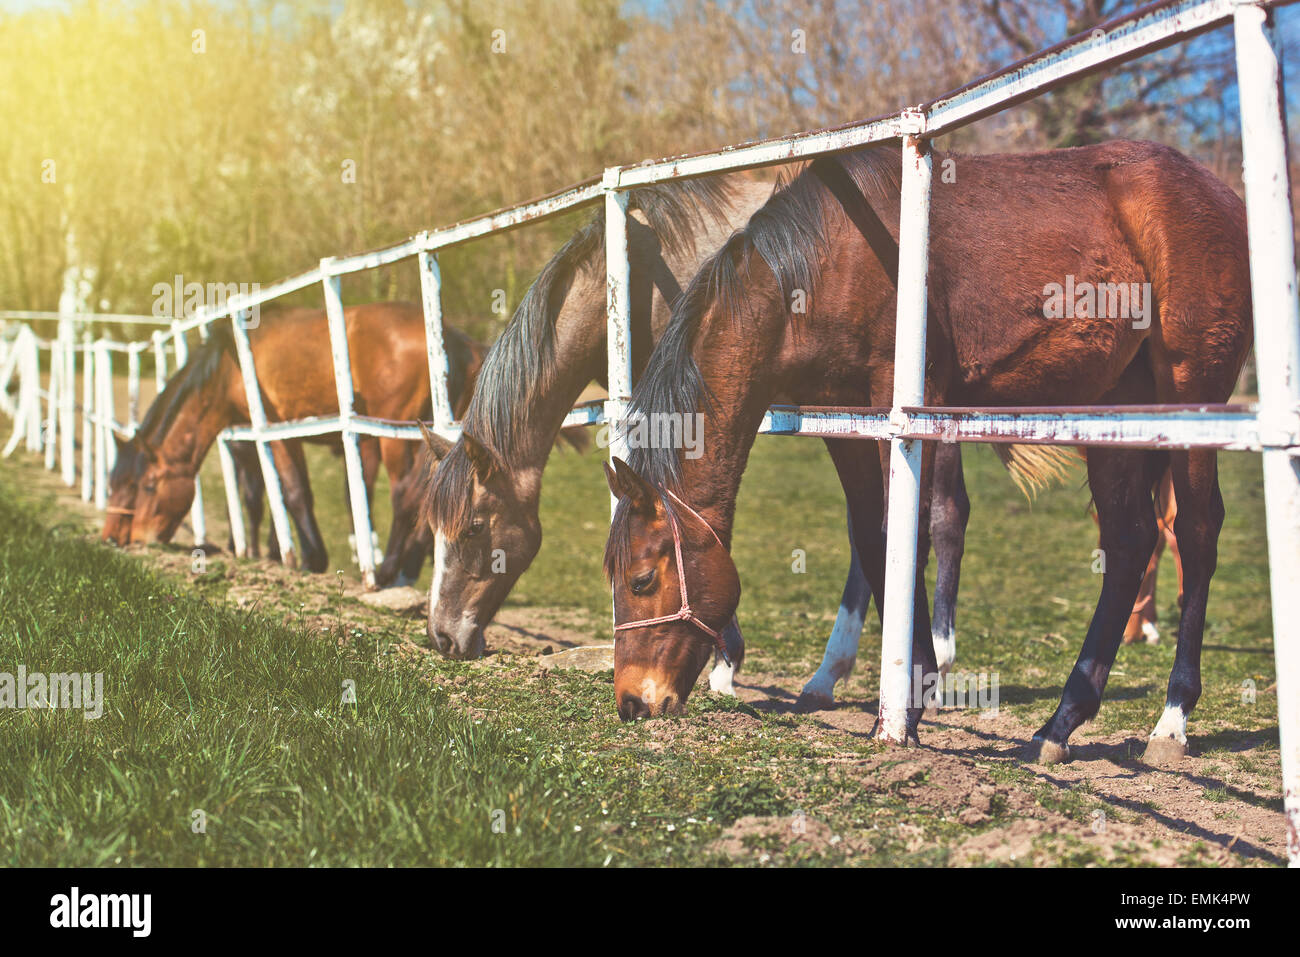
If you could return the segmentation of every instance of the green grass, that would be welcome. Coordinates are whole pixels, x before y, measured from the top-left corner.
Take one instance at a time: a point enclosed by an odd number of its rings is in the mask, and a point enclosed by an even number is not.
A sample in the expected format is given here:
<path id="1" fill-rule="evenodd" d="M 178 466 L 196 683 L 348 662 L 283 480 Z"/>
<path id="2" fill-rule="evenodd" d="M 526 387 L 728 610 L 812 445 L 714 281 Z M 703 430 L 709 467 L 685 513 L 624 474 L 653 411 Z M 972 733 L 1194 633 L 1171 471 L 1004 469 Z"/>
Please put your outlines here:
<path id="1" fill-rule="evenodd" d="M 770 711 L 698 691 L 683 716 L 628 726 L 617 722 L 609 673 L 542 672 L 530 658 L 499 655 L 475 665 L 401 653 L 407 642 L 424 642 L 422 623 L 364 610 L 341 594 L 335 575 L 279 577 L 256 615 L 226 607 L 228 557 L 212 561 L 208 575 L 180 579 L 145 570 L 146 563 L 85 542 L 80 525 L 44 526 L 30 516 L 60 514 L 29 464 L 0 470 L 0 669 L 105 671 L 109 713 L 98 722 L 53 712 L 0 713 L 0 859 L 13 863 L 476 863 L 701 864 L 721 861 L 715 841 L 740 817 L 782 818 L 800 810 L 830 826 L 845 842 L 815 850 L 752 836 L 746 840 L 775 863 L 942 864 L 973 830 L 953 820 L 957 808 L 917 806 L 899 788 L 844 764 L 819 764 L 818 718 Z M 1078 478 L 1029 504 L 1013 487 L 988 449 L 967 447 L 964 461 L 973 504 L 958 612 L 958 667 L 999 673 L 1002 707 L 1032 725 L 1053 710 L 1088 623 L 1100 583 L 1090 569 L 1097 534 Z M 787 676 L 796 688 L 819 662 L 847 568 L 842 496 L 821 442 L 759 439 L 741 489 L 734 544 L 744 590 L 740 612 L 753 670 Z M 1197 748 L 1246 773 L 1277 740 L 1267 572 L 1258 458 L 1220 455 L 1227 514 L 1207 624 L 1203 696 L 1190 728 Z M 597 455 L 554 454 L 542 499 L 543 549 L 510 598 L 511 606 L 577 607 L 592 614 L 592 637 L 608 641 L 608 590 L 599 571 L 609 502 Z M 1076 732 L 1075 744 L 1112 729 L 1143 737 L 1159 714 L 1173 653 L 1174 575 L 1166 560 L 1159 597 L 1163 642 L 1122 648 L 1099 719 Z M 1088 829 L 1094 811 L 1125 817 L 1087 788 L 1060 788 L 1011 763 L 989 761 L 989 779 Z M 319 450 L 311 458 L 319 517 L 337 567 L 350 574 L 338 460 Z M 879 627 L 873 613 L 863 636 L 860 664 L 841 696 L 848 708 L 873 708 L 878 679 Z M 833 745 L 839 755 L 877 761 L 881 749 L 868 739 L 843 737 Z M 999 798 L 982 828 L 1003 826 L 1016 815 Z M 323 635 L 302 625 L 311 610 L 336 623 Z M 344 678 L 356 680 L 357 707 L 339 702 Z M 507 809 L 508 834 L 491 833 L 493 808 Z M 1093 863 L 1063 840 L 1060 863 Z M 195 807 L 209 815 L 206 835 L 189 831 Z M 795 548 L 806 551 L 807 573 L 791 570 Z M 1242 702 L 1242 682 L 1259 688 L 1255 706 Z M 1228 786 L 1229 801 L 1258 800 Z M 219 502 L 220 484 L 214 475 L 209 502 Z"/>
<path id="2" fill-rule="evenodd" d="M 0 710 L 0 861 L 8 865 L 197 864 L 598 864 L 604 858 L 595 836 L 574 830 L 579 807 L 563 787 L 566 768 L 530 757 L 518 734 L 472 720 L 413 670 L 362 648 L 206 602 L 122 555 L 38 523 L 15 504 L 13 488 L 0 479 L 0 672 L 103 672 L 105 710 L 98 720 L 70 710 Z M 343 703 L 344 681 L 355 682 L 356 704 Z M 195 833 L 196 811 L 206 816 L 204 833 Z"/>

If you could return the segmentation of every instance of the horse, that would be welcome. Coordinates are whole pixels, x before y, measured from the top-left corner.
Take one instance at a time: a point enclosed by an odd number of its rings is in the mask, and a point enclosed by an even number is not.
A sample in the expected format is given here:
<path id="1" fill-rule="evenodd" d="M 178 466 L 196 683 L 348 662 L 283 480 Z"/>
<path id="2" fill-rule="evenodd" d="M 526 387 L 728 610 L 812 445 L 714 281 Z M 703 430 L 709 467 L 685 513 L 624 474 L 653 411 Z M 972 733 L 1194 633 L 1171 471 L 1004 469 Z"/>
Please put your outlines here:
<path id="1" fill-rule="evenodd" d="M 593 379 L 604 384 L 607 370 L 605 344 L 604 217 L 599 211 L 545 265 L 485 361 L 456 444 L 426 432 L 427 454 L 421 456 L 421 481 L 409 481 L 401 493 L 421 496 L 422 525 L 435 536 L 435 579 L 431 590 L 427 629 L 431 644 L 449 658 L 474 658 L 486 651 L 483 631 L 540 548 L 541 528 L 538 512 L 541 478 L 553 437 L 576 399 Z M 629 199 L 628 246 L 632 270 L 633 368 L 642 368 L 686 277 L 693 275 L 706 256 L 770 197 L 772 187 L 734 177 L 634 189 Z M 970 505 L 963 479 L 960 446 L 950 444 L 939 451 L 934 472 L 931 528 L 938 569 L 932 637 L 943 672 L 955 661 L 956 602 Z M 852 522 L 848 522 L 850 564 L 839 608 L 822 662 L 799 696 L 799 710 L 812 711 L 833 706 L 835 684 L 852 672 L 871 591 L 852 545 Z M 1046 447 L 1000 446 L 1013 475 L 1027 494 L 1061 476 L 1062 455 Z M 720 656 L 709 678 L 712 689 L 729 692 L 735 669 Z M 736 661 L 744 655 L 738 629 L 728 629 L 728 657 Z M 846 496 L 856 493 L 856 482 L 845 483 Z"/>
<path id="2" fill-rule="evenodd" d="M 901 172 L 899 148 L 877 147 L 814 161 L 777 192 L 692 278 L 633 393 L 631 415 L 706 413 L 707 438 L 699 458 L 684 458 L 678 449 L 637 448 L 605 473 L 618 502 L 604 557 L 615 609 L 614 693 L 623 720 L 678 711 L 740 600 L 740 582 L 729 550 L 737 490 L 764 410 L 782 392 L 806 404 L 889 407 L 892 403 L 896 294 L 879 236 L 898 242 Z M 934 185 L 930 218 L 925 396 L 927 405 L 999 406 L 1225 402 L 1253 340 L 1245 214 L 1242 200 L 1201 165 L 1159 143 L 1117 142 L 1041 153 L 946 157 L 957 182 Z M 1183 569 L 1184 599 L 1164 711 L 1149 738 L 1144 760 L 1162 765 L 1187 753 L 1186 722 L 1201 692 L 1199 656 L 1223 510 L 1215 450 L 1090 447 L 1083 452 L 1107 561 L 1099 601 L 1057 710 L 1024 747 L 1027 762 L 1068 761 L 1070 735 L 1100 709 L 1101 696 L 1158 535 L 1151 491 L 1167 469 L 1178 501 L 1174 523 Z M 853 509 L 854 542 L 873 592 L 884 594 L 887 443 L 860 441 L 831 452 L 841 475 L 856 475 L 869 508 Z M 933 443 L 924 443 L 912 653 L 923 689 L 935 686 L 937 669 L 924 592 Z M 1082 294 L 1064 310 L 1056 294 L 1074 278 L 1149 295 L 1138 322 L 1110 298 L 1099 306 Z M 924 698 L 915 695 L 907 715 L 909 737 L 916 738 Z M 791 311 L 796 289 L 805 311 Z"/>
<path id="3" fill-rule="evenodd" d="M 244 385 L 230 326 L 214 324 L 209 340 L 199 346 L 152 403 L 135 437 L 121 444 L 110 482 L 109 507 L 102 538 L 120 544 L 170 540 L 193 502 L 195 475 L 213 441 L 225 427 L 250 421 Z M 407 421 L 431 413 L 424 317 L 420 306 L 407 303 L 374 303 L 344 309 L 358 414 Z M 338 408 L 326 314 L 322 309 L 295 308 L 263 316 L 249 338 L 267 416 L 271 422 L 337 414 Z M 405 528 L 415 526 L 418 512 L 402 510 L 401 486 L 414 465 L 419 442 L 361 437 L 361 456 L 368 495 L 382 459 L 394 491 L 393 539 L 401 543 L 401 551 L 388 554 L 376 578 L 383 585 L 399 575 L 414 581 L 432 542 L 426 534 L 406 535 Z M 328 568 L 328 555 L 316 521 L 301 441 L 316 441 L 341 449 L 338 435 L 271 443 L 287 506 L 299 534 L 303 567 L 318 573 Z M 457 414 L 463 414 L 485 348 L 450 326 L 443 331 L 449 362 L 448 386 Z M 244 498 L 255 524 L 261 514 L 260 468 L 252 443 L 233 443 Z"/>
<path id="4" fill-rule="evenodd" d="M 431 644 L 444 655 L 460 659 L 478 657 L 486 650 L 483 631 L 540 548 L 541 527 L 538 509 L 542 474 L 556 431 L 588 383 L 606 381 L 606 319 L 603 212 L 598 212 L 546 263 L 485 360 L 457 441 L 451 445 L 427 431 L 428 455 L 423 459 L 422 522 L 435 535 L 435 576 L 431 590 L 427 629 Z M 692 275 L 707 255 L 769 198 L 771 186 L 735 177 L 635 189 L 629 198 L 628 247 L 632 268 L 631 305 L 633 368 L 642 368 L 681 291 L 680 282 Z M 960 452 L 954 447 L 936 476 L 936 499 L 951 503 L 936 531 L 942 575 L 936 598 L 936 619 L 948 623 L 934 638 L 952 648 L 959 563 L 969 505 L 962 482 Z M 827 706 L 835 683 L 851 670 L 870 594 L 855 555 L 851 555 L 850 570 L 823 664 L 804 694 L 805 707 Z M 709 680 L 716 691 L 731 691 L 731 679 L 744 653 L 738 628 L 728 628 L 726 657 L 720 656 Z"/>

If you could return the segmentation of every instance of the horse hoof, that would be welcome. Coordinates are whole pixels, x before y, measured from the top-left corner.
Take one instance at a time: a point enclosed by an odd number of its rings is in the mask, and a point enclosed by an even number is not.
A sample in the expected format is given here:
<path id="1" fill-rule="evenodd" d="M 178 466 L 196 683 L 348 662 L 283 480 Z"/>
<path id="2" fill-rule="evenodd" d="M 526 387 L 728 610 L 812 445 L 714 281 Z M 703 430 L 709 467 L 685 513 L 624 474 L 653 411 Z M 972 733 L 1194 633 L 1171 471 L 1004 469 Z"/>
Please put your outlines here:
<path id="1" fill-rule="evenodd" d="M 1068 744 L 1060 744 L 1043 738 L 1035 737 L 1024 749 L 1022 755 L 1022 763 L 1047 765 L 1066 763 L 1072 760 Z"/>
<path id="2" fill-rule="evenodd" d="M 805 690 L 800 695 L 795 704 L 795 711 L 799 713 L 809 713 L 818 711 L 831 710 L 835 707 L 833 697 L 817 692 L 810 692 Z"/>
<path id="3" fill-rule="evenodd" d="M 1169 736 L 1150 738 L 1142 757 L 1142 762 L 1148 766 L 1160 768 L 1174 765 L 1187 755 L 1187 744 Z"/>
<path id="4" fill-rule="evenodd" d="M 1142 625 L 1142 633 L 1147 644 L 1157 644 L 1160 638 L 1160 634 L 1158 629 L 1154 623 L 1147 622 Z"/>

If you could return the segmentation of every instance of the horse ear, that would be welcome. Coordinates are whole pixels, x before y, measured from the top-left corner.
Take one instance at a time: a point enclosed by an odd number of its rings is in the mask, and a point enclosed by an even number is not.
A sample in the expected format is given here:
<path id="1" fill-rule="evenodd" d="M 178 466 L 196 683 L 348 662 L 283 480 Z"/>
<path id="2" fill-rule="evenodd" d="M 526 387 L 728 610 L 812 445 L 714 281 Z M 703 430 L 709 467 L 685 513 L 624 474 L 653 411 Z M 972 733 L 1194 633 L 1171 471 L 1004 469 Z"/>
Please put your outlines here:
<path id="1" fill-rule="evenodd" d="M 608 463 L 602 463 L 611 493 L 620 500 L 628 499 L 630 507 L 649 515 L 654 514 L 657 495 L 652 486 L 624 461 L 614 456 L 612 469 Z"/>
<path id="2" fill-rule="evenodd" d="M 449 453 L 452 444 L 428 428 L 423 421 L 417 421 L 426 445 L 436 465 Z"/>
<path id="3" fill-rule="evenodd" d="M 480 481 L 486 481 L 489 476 L 499 469 L 497 461 L 491 452 L 469 433 L 462 431 L 462 439 L 466 453 L 475 469 L 476 474 Z"/>

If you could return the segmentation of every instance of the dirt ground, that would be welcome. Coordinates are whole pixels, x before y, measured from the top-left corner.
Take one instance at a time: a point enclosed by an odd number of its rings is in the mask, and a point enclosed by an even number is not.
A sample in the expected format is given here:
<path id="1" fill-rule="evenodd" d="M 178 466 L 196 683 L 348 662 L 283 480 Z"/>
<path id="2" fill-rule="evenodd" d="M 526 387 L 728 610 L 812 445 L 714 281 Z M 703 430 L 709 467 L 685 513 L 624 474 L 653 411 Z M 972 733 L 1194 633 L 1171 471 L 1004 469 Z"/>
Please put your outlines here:
<path id="1" fill-rule="evenodd" d="M 878 779 L 896 785 L 910 803 L 936 809 L 948 809 L 965 825 L 985 823 L 995 803 L 1013 811 L 1013 822 L 973 837 L 957 850 L 957 861 L 991 863 L 1059 860 L 1062 850 L 1052 836 L 1079 842 L 1105 859 L 1141 845 L 1146 863 L 1171 865 L 1198 839 L 1214 849 L 1211 859 L 1221 864 L 1274 860 L 1285 853 L 1277 750 L 1258 750 L 1262 741 L 1243 741 L 1230 746 L 1234 756 L 1259 759 L 1230 764 L 1218 757 L 1199 756 L 1194 735 L 1191 754 L 1167 771 L 1151 768 L 1139 761 L 1146 742 L 1142 736 L 1122 733 L 1098 736 L 1088 724 L 1075 733 L 1070 763 L 1048 766 L 1021 764 L 1020 751 L 1036 729 L 1017 721 L 1004 711 L 992 716 L 974 710 L 944 710 L 922 722 L 920 746 L 866 758 L 838 753 L 842 747 L 869 735 L 876 718 L 868 703 L 852 693 L 832 710 L 817 712 L 814 738 L 824 752 L 818 760 L 828 763 L 846 761 L 867 786 Z M 1093 811 L 1090 828 L 1082 830 L 1072 817 L 1052 811 L 1019 784 L 1010 787 L 997 773 L 1000 767 L 1027 767 L 1044 790 L 1084 791 L 1115 811 Z M 739 696 L 761 712 L 793 711 L 802 681 L 757 673 L 740 676 L 735 685 Z M 742 820 L 733 829 L 763 825 Z"/>
<path id="2" fill-rule="evenodd" d="M 813 762 L 848 774 L 865 789 L 887 790 L 913 805 L 975 829 L 995 818 L 1001 826 L 980 830 L 955 848 L 954 862 L 976 864 L 1053 864 L 1078 860 L 1174 866 L 1198 843 L 1200 861 L 1226 866 L 1281 863 L 1285 854 L 1278 751 L 1262 734 L 1214 734 L 1198 738 L 1194 722 L 1190 754 L 1168 770 L 1151 768 L 1141 762 L 1145 736 L 1132 733 L 1099 734 L 1089 723 L 1074 734 L 1070 763 L 1048 766 L 1022 764 L 1020 750 L 1036 729 L 1001 710 L 994 714 L 968 709 L 946 709 L 927 718 L 920 731 L 921 746 L 862 755 L 875 721 L 875 688 L 856 675 L 838 687 L 835 708 L 812 713 L 799 729 L 814 750 Z M 728 749 L 744 751 L 747 738 L 757 746 L 766 733 L 763 715 L 791 715 L 806 676 L 763 672 L 761 656 L 735 680 L 737 695 L 757 713 L 704 713 L 688 722 L 663 722 L 649 729 L 648 748 L 709 749 L 725 731 Z M 475 667 L 535 670 L 543 659 L 570 649 L 595 645 L 603 623 L 576 609 L 506 608 L 486 632 L 490 654 Z M 377 614 L 391 621 L 393 612 L 367 606 L 357 585 L 339 585 L 344 601 L 313 608 L 323 589 L 302 587 L 303 576 L 266 563 L 225 567 L 231 581 L 227 597 L 239 605 L 286 606 L 287 591 L 301 596 L 300 613 L 318 627 L 372 623 Z M 790 816 L 741 818 L 728 827 L 713 849 L 723 855 L 749 861 L 756 847 L 777 843 L 791 849 L 854 851 L 869 852 L 869 841 L 839 834 L 813 814 L 792 823 Z M 406 611 L 405 655 L 418 658 L 433 653 L 423 646 L 423 619 L 427 606 L 416 593 Z M 1097 806 L 1083 827 L 1069 805 L 1071 794 L 1086 794 Z M 149 551 L 149 555 L 174 571 L 184 571 L 190 560 L 188 553 Z M 1030 785 L 1005 773 L 1021 767 L 1033 774 Z M 919 827 L 914 840 L 925 840 Z"/>

